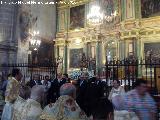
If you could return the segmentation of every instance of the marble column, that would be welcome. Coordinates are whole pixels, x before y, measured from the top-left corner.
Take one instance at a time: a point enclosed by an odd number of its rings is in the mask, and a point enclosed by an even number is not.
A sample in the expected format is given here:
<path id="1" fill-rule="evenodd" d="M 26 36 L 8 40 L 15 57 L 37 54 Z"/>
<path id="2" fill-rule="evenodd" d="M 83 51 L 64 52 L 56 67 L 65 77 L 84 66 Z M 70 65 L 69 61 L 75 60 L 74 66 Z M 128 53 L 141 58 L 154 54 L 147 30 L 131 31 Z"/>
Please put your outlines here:
<path id="1" fill-rule="evenodd" d="M 120 41 L 119 44 L 119 59 L 121 60 L 125 59 L 126 55 L 126 45 L 124 40 L 122 41 Z"/>
<path id="2" fill-rule="evenodd" d="M 87 52 L 88 54 L 88 58 L 89 58 L 93 57 L 90 55 L 92 55 L 91 50 L 91 43 L 89 41 L 88 46 Z"/>
<path id="3" fill-rule="evenodd" d="M 96 46 L 96 75 L 99 75 L 97 76 L 101 75 L 102 65 L 102 42 L 101 41 L 97 41 Z"/>
<path id="4" fill-rule="evenodd" d="M 68 48 L 67 43 L 65 43 L 64 48 L 64 53 L 63 57 L 64 55 L 63 60 L 63 73 L 67 73 L 68 71 Z"/>
<path id="5" fill-rule="evenodd" d="M 140 38 L 137 38 L 136 43 L 136 56 L 139 61 L 139 63 L 142 58 L 142 42 Z M 138 77 L 141 77 L 142 75 L 142 67 L 140 66 L 138 66 Z"/>
<path id="6" fill-rule="evenodd" d="M 88 43 L 84 43 L 84 45 L 83 52 L 84 52 L 86 57 L 88 58 Z"/>

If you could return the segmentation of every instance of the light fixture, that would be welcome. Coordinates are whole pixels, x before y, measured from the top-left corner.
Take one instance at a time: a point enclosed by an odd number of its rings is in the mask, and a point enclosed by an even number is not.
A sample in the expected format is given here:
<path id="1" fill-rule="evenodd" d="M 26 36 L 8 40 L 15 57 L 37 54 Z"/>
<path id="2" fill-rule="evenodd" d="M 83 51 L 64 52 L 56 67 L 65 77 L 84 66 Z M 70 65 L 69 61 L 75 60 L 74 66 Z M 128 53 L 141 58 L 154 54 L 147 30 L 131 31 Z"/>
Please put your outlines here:
<path id="1" fill-rule="evenodd" d="M 117 16 L 117 12 L 115 11 L 109 15 L 104 15 L 104 19 L 108 22 L 112 22 L 115 18 Z"/>
<path id="2" fill-rule="evenodd" d="M 103 18 L 104 16 L 102 12 L 101 11 L 99 6 L 92 6 L 90 11 L 88 15 L 87 16 L 88 23 L 94 25 L 98 25 L 103 23 Z"/>
<path id="3" fill-rule="evenodd" d="M 75 44 L 78 45 L 82 42 L 82 40 L 78 38 L 75 40 Z"/>
<path id="4" fill-rule="evenodd" d="M 37 48 L 34 48 L 34 51 L 37 51 Z"/>
<path id="5" fill-rule="evenodd" d="M 30 40 L 30 44 L 33 49 L 33 50 L 37 50 L 41 43 L 41 41 L 37 36 L 39 33 L 39 31 L 33 31 L 33 34 Z"/>
<path id="6" fill-rule="evenodd" d="M 81 30 L 80 29 L 77 28 L 73 31 L 77 32 Z"/>

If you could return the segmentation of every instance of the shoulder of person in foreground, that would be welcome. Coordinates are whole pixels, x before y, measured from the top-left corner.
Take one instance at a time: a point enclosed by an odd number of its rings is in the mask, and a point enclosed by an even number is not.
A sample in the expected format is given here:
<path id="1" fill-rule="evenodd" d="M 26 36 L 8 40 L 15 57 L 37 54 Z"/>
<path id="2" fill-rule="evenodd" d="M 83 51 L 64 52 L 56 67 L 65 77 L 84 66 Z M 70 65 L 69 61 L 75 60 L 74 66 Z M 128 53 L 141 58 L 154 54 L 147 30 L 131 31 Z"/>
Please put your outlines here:
<path id="1" fill-rule="evenodd" d="M 19 96 L 18 97 L 14 103 L 13 106 L 14 111 L 13 116 L 13 120 L 21 120 L 22 118 L 21 119 L 22 115 L 21 117 L 22 112 L 24 109 L 25 103 L 26 105 L 26 100 L 22 98 Z"/>

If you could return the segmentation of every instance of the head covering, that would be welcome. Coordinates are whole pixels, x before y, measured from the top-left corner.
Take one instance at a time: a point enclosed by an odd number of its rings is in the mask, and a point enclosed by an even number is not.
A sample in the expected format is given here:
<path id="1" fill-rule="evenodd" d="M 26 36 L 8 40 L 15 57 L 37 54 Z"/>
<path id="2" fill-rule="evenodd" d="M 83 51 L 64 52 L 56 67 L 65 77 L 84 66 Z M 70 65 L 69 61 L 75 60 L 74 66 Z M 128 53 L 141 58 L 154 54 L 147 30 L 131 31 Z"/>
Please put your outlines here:
<path id="1" fill-rule="evenodd" d="M 63 84 L 60 89 L 60 95 L 69 95 L 77 90 L 76 89 L 76 88 L 73 84 L 69 83 L 65 83 L 67 84 Z"/>

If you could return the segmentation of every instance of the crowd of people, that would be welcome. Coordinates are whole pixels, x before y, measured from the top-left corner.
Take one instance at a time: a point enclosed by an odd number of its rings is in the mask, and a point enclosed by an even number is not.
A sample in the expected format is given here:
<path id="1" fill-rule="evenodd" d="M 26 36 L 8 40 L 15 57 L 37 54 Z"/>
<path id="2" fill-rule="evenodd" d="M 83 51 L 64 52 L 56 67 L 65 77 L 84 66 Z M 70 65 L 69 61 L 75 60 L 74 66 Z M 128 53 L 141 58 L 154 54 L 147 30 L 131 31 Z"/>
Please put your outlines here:
<path id="1" fill-rule="evenodd" d="M 56 79 L 50 80 L 50 76 L 46 75 L 44 80 L 41 80 L 39 74 L 35 74 L 31 80 L 24 83 L 21 81 L 22 77 L 22 72 L 18 69 L 14 68 L 11 75 L 9 75 L 7 80 L 2 84 L 3 86 L 1 89 L 5 98 L 5 105 L 3 111 L 1 120 L 156 120 L 156 115 L 157 111 L 156 104 L 154 100 L 150 95 L 147 90 L 147 81 L 142 79 L 137 79 L 135 84 L 135 88 L 129 92 L 125 92 L 124 87 L 120 85 L 119 80 L 112 80 L 112 88 L 108 95 L 107 91 L 108 87 L 107 82 L 103 81 L 96 77 L 89 78 L 88 73 L 86 72 L 82 73 L 78 80 L 75 82 L 73 82 L 69 79 L 68 74 L 58 74 Z"/>

